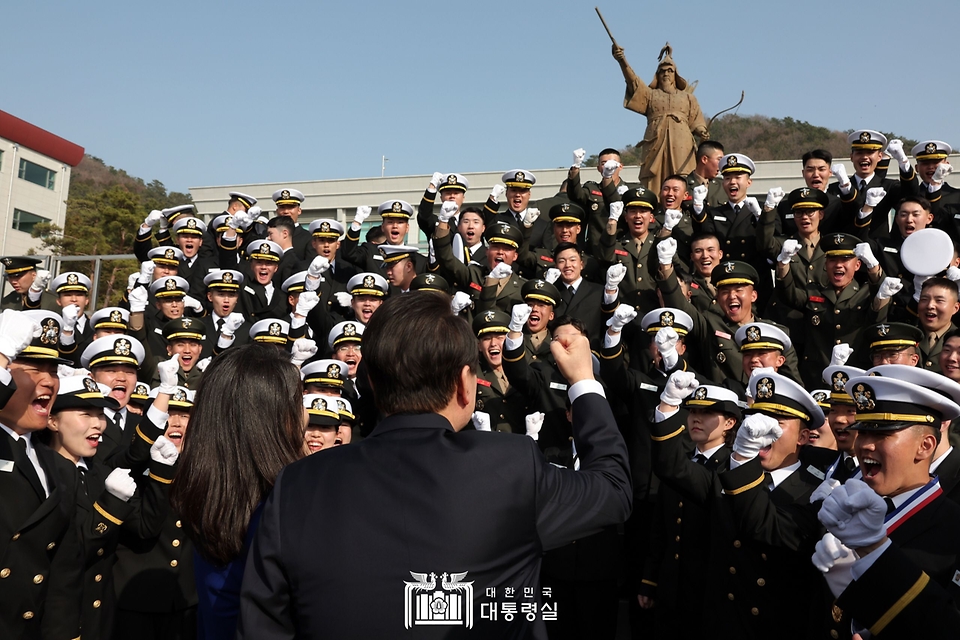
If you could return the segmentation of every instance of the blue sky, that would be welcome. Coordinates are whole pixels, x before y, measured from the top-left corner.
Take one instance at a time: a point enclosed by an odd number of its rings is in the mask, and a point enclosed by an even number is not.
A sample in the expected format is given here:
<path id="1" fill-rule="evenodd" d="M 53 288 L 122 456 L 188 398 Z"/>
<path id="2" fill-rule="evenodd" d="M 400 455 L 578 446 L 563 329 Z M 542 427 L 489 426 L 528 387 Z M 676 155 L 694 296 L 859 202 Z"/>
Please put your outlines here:
<path id="1" fill-rule="evenodd" d="M 885 0 L 868 3 L 743 1 L 730 4 L 703 1 L 643 2 L 622 0 L 397 2 L 136 2 L 14 3 L 4 8 L 5 42 L 0 84 L 4 89 L 0 108 L 86 147 L 87 152 L 148 181 L 157 178 L 173 191 L 208 185 L 379 176 L 381 155 L 388 156 L 387 175 L 554 167 L 569 164 L 572 149 L 582 146 L 590 153 L 640 140 L 646 120 L 622 108 L 623 80 L 593 7 L 597 2 L 636 73 L 649 82 L 661 45 L 670 40 L 681 76 L 700 81 L 696 94 L 707 117 L 747 96 L 740 113 L 795 118 L 836 129 L 875 128 L 918 139 L 937 138 L 960 147 L 960 120 L 954 116 L 960 95 L 955 60 L 940 26 L 960 24 L 960 3 L 945 3 L 907 15 L 903 4 Z"/>

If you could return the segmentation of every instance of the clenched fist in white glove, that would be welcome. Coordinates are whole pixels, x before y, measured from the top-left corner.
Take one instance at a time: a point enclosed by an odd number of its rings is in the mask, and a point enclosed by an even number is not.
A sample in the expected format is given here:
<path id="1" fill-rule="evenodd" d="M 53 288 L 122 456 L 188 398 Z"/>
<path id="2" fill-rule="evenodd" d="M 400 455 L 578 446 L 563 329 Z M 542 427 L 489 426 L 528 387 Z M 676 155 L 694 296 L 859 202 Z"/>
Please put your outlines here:
<path id="1" fill-rule="evenodd" d="M 337 301 L 338 305 L 344 308 L 350 308 L 352 301 L 352 295 L 346 292 L 335 292 L 334 295 Z"/>
<path id="2" fill-rule="evenodd" d="M 539 217 L 541 211 L 537 208 L 529 207 L 522 213 L 521 220 L 524 226 L 528 228 L 532 226 Z"/>
<path id="3" fill-rule="evenodd" d="M 508 325 L 508 329 L 512 332 L 522 332 L 523 328 L 530 316 L 532 310 L 530 306 L 524 303 L 513 305 L 511 312 L 511 319 Z"/>
<path id="4" fill-rule="evenodd" d="M 495 184 L 490 193 L 490 198 L 496 202 L 506 193 L 506 188 L 503 184 L 499 184 Z"/>
<path id="5" fill-rule="evenodd" d="M 45 290 L 52 276 L 51 272 L 49 270 L 41 269 L 37 269 L 35 278 L 33 283 L 30 287 L 30 290 L 36 292 L 41 292 Z"/>
<path id="6" fill-rule="evenodd" d="M 154 226 L 164 218 L 164 216 L 162 212 L 158 210 L 152 210 L 145 218 L 142 226 L 151 228 Z"/>
<path id="7" fill-rule="evenodd" d="M 251 208 L 250 212 L 242 210 L 235 212 L 231 218 L 234 223 L 231 227 L 236 228 L 245 229 L 249 228 L 255 219 Z M 228 220 L 229 225 L 230 220 Z"/>
<path id="8" fill-rule="evenodd" d="M 325 256 L 316 256 L 311 262 L 308 268 L 308 276 L 312 278 L 321 278 L 323 274 L 330 269 L 330 262 Z"/>
<path id="9" fill-rule="evenodd" d="M 783 189 L 779 187 L 773 187 L 768 191 L 764 205 L 764 209 L 769 210 L 776 209 L 779 204 L 785 196 L 785 193 Z"/>
<path id="10" fill-rule="evenodd" d="M 886 510 L 885 501 L 866 484 L 859 479 L 848 479 L 846 483 L 834 489 L 824 501 L 818 515 L 820 522 L 848 548 L 855 549 L 872 545 L 886 538 L 885 520 Z"/>
<path id="11" fill-rule="evenodd" d="M 147 289 L 142 286 L 137 286 L 128 293 L 128 300 L 131 313 L 144 313 L 148 300 L 149 295 Z"/>
<path id="12" fill-rule="evenodd" d="M 471 417 L 474 427 L 478 431 L 485 431 L 490 432 L 491 430 L 490 417 L 488 413 L 478 411 L 473 413 Z"/>
<path id="13" fill-rule="evenodd" d="M 610 203 L 609 207 L 609 211 L 608 220 L 619 221 L 624 209 L 623 201 L 616 201 Z"/>
<path id="14" fill-rule="evenodd" d="M 626 266 L 620 263 L 617 263 L 612 265 L 607 269 L 605 279 L 605 290 L 612 291 L 617 290 L 620 284 L 623 280 L 627 272 Z"/>
<path id="15" fill-rule="evenodd" d="M 457 291 L 451 299 L 451 309 L 453 314 L 456 315 L 460 314 L 465 309 L 471 305 L 471 299 L 470 295 L 462 291 Z"/>
<path id="16" fill-rule="evenodd" d="M 578 168 L 582 167 L 585 156 L 585 151 L 583 148 L 579 148 L 573 151 L 573 166 Z"/>
<path id="17" fill-rule="evenodd" d="M 876 295 L 877 299 L 882 300 L 889 299 L 898 293 L 903 287 L 903 283 L 899 278 L 885 277 L 880 286 Z"/>
<path id="18" fill-rule="evenodd" d="M 362 205 L 364 206 L 358 206 L 356 210 L 355 215 L 353 222 L 360 226 L 367 220 L 371 214 L 372 210 L 371 206 Z"/>
<path id="19" fill-rule="evenodd" d="M 931 178 L 932 182 L 937 183 L 942 183 L 946 177 L 952 173 L 953 169 L 949 163 L 945 162 L 940 162 Z"/>
<path id="20" fill-rule="evenodd" d="M 79 306 L 75 304 L 71 304 L 63 308 L 61 315 L 62 315 L 63 325 L 62 331 L 65 333 L 73 333 L 81 313 L 81 310 Z"/>
<path id="21" fill-rule="evenodd" d="M 837 178 L 838 183 L 841 189 L 850 189 L 851 184 L 844 165 L 840 163 L 831 164 L 831 172 L 833 176 Z"/>
<path id="22" fill-rule="evenodd" d="M 850 356 L 852 355 L 853 350 L 848 343 L 841 343 L 834 346 L 832 350 L 830 366 L 840 366 L 845 365 Z"/>
<path id="23" fill-rule="evenodd" d="M 903 142 L 898 139 L 893 139 L 888 142 L 886 149 L 886 153 L 890 155 L 890 157 L 897 161 L 901 168 L 905 166 L 909 166 L 909 162 L 908 157 L 904 149 Z"/>
<path id="24" fill-rule="evenodd" d="M 315 292 L 309 291 L 304 291 L 300 293 L 295 309 L 294 314 L 298 316 L 305 317 L 316 307 L 319 302 L 319 297 Z"/>
<path id="25" fill-rule="evenodd" d="M 245 212 L 247 217 L 251 223 L 257 220 L 261 216 L 262 212 L 261 207 L 257 205 L 252 206 Z"/>
<path id="26" fill-rule="evenodd" d="M 621 332 L 625 326 L 634 320 L 638 314 L 637 310 L 632 305 L 620 304 L 615 310 L 612 316 L 606 322 L 606 326 L 615 332 Z"/>
<path id="27" fill-rule="evenodd" d="M 831 570 L 838 561 L 849 556 L 852 551 L 844 545 L 832 534 L 828 532 L 823 537 L 815 546 L 815 552 L 811 559 L 815 567 L 825 574 Z"/>
<path id="28" fill-rule="evenodd" d="M 673 238 L 667 238 L 660 241 L 656 246 L 657 250 L 658 260 L 661 265 L 671 265 L 677 251 L 677 241 Z"/>
<path id="29" fill-rule="evenodd" d="M 823 480 L 810 496 L 809 501 L 812 504 L 818 501 L 824 500 L 837 487 L 841 484 L 839 481 L 831 477 Z"/>
<path id="30" fill-rule="evenodd" d="M 685 399 L 694 393 L 699 384 L 694 373 L 689 371 L 675 371 L 670 376 L 660 396 L 660 400 L 665 404 L 672 406 L 680 406 Z"/>
<path id="31" fill-rule="evenodd" d="M 233 312 L 225 317 L 221 326 L 221 333 L 226 336 L 233 336 L 236 331 L 244 322 L 244 317 L 241 313 Z"/>
<path id="32" fill-rule="evenodd" d="M 202 313 L 203 309 L 202 305 L 199 300 L 189 295 L 184 295 L 183 301 L 185 308 L 189 309 L 197 313 Z"/>
<path id="33" fill-rule="evenodd" d="M 554 268 L 550 268 L 546 270 L 544 276 L 544 280 L 552 284 L 553 284 L 559 279 L 561 274 L 559 269 Z"/>
<path id="34" fill-rule="evenodd" d="M 789 264 L 792 258 L 798 254 L 801 248 L 801 245 L 799 241 L 795 239 L 786 239 L 783 244 L 780 252 L 777 257 L 777 261 L 783 264 Z"/>
<path id="35" fill-rule="evenodd" d="M 40 330 L 40 325 L 26 315 L 19 311 L 8 309 L 0 313 L 0 353 L 12 362 L 31 342 L 36 332 Z"/>
<path id="36" fill-rule="evenodd" d="M 680 337 L 674 328 L 670 327 L 663 327 L 655 334 L 655 341 L 656 347 L 661 356 L 663 365 L 663 370 L 668 371 L 676 367 L 679 360 L 679 355 L 676 346 Z"/>
<path id="37" fill-rule="evenodd" d="M 613 177 L 617 170 L 621 168 L 622 165 L 616 160 L 609 160 L 604 163 L 602 170 L 602 177 L 605 179 L 609 179 Z"/>
<path id="38" fill-rule="evenodd" d="M 762 211 L 760 206 L 756 198 L 751 196 L 746 198 L 743 202 L 743 208 L 750 212 L 758 220 Z"/>
<path id="39" fill-rule="evenodd" d="M 881 187 L 875 187 L 867 189 L 865 199 L 865 206 L 873 208 L 877 207 L 886 196 L 887 194 L 886 190 Z"/>
<path id="40" fill-rule="evenodd" d="M 868 269 L 872 269 L 878 266 L 879 262 L 876 258 L 869 244 L 865 242 L 857 244 L 854 249 L 854 255 L 861 260 Z"/>
<path id="41" fill-rule="evenodd" d="M 173 395 L 178 384 L 178 375 L 180 368 L 179 354 L 175 354 L 168 360 L 160 361 L 156 366 L 160 382 L 158 393 Z"/>
<path id="42" fill-rule="evenodd" d="M 669 209 L 664 211 L 664 222 L 663 227 L 671 232 L 682 219 L 683 215 L 682 211 L 678 210 Z"/>
<path id="43" fill-rule="evenodd" d="M 151 447 L 150 452 L 150 459 L 162 465 L 168 466 L 172 466 L 178 461 L 179 453 L 175 444 L 163 435 L 160 435 Z"/>
<path id="44" fill-rule="evenodd" d="M 204 358 L 198 361 L 195 366 L 199 371 L 204 372 L 209 365 L 212 361 L 212 356 L 208 356 L 207 358 Z"/>
<path id="45" fill-rule="evenodd" d="M 960 281 L 960 268 L 953 266 L 949 266 L 946 271 L 945 276 L 948 279 L 955 282 Z"/>
<path id="46" fill-rule="evenodd" d="M 535 440 L 539 439 L 539 433 L 542 428 L 545 417 L 544 412 L 535 412 L 525 417 L 525 427 L 526 435 Z"/>
<path id="47" fill-rule="evenodd" d="M 444 177 L 442 173 L 438 172 L 434 172 L 431 178 L 430 184 L 435 190 L 441 186 L 443 182 Z"/>
<path id="48" fill-rule="evenodd" d="M 616 188 L 617 193 L 621 196 L 629 190 L 629 186 L 622 184 Z"/>
<path id="49" fill-rule="evenodd" d="M 777 420 L 764 414 L 756 413 L 745 417 L 737 433 L 733 447 L 733 451 L 744 458 L 751 459 L 756 457 L 760 450 L 771 445 L 782 436 L 782 430 Z"/>
<path id="50" fill-rule="evenodd" d="M 139 279 L 140 275 L 139 271 L 128 274 L 126 290 L 128 292 L 132 290 L 136 285 Z"/>
<path id="51" fill-rule="evenodd" d="M 491 270 L 487 277 L 497 279 L 508 277 L 513 273 L 511 265 L 504 262 L 500 262 Z"/>
<path id="52" fill-rule="evenodd" d="M 438 215 L 439 222 L 448 223 L 456 214 L 458 210 L 458 207 L 456 203 L 452 201 L 446 201 L 442 203 L 440 212 Z"/>
<path id="53" fill-rule="evenodd" d="M 315 341 L 310 339 L 301 337 L 294 341 L 291 350 L 291 355 L 290 360 L 295 366 L 299 367 L 307 360 L 316 355 L 318 351 L 318 347 Z"/>
<path id="54" fill-rule="evenodd" d="M 126 503 L 135 493 L 137 488 L 136 483 L 130 475 L 129 469 L 120 468 L 116 468 L 107 476 L 104 482 L 105 489 L 112 495 Z"/>
<path id="55" fill-rule="evenodd" d="M 702 210 L 708 193 L 708 189 L 706 185 L 698 185 L 693 189 L 692 196 L 693 204 L 698 212 Z"/>
<path id="56" fill-rule="evenodd" d="M 141 263 L 138 281 L 141 284 L 148 286 L 152 283 L 154 271 L 155 271 L 155 264 L 152 260 L 148 260 Z"/>

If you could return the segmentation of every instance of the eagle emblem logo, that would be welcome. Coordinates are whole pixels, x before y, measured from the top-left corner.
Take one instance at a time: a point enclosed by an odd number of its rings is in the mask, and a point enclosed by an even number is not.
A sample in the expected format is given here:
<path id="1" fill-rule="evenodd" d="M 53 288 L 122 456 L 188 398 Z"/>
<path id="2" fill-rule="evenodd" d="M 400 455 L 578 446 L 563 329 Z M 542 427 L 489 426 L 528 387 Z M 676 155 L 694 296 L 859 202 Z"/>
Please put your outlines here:
<path id="1" fill-rule="evenodd" d="M 764 377 L 759 380 L 756 387 L 756 397 L 761 400 L 765 400 L 773 397 L 775 390 L 775 383 L 770 377 Z"/>

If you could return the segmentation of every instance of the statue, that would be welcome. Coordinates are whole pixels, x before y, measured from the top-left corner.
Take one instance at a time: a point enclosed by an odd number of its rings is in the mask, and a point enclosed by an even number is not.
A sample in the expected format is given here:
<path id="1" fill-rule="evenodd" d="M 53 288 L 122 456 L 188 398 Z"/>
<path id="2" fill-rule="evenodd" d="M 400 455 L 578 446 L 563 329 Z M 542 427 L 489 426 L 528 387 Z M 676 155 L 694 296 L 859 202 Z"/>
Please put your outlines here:
<path id="1" fill-rule="evenodd" d="M 672 57 L 672 47 L 667 43 L 661 50 L 655 77 L 647 87 L 626 62 L 623 48 L 614 42 L 612 49 L 613 57 L 619 62 L 626 84 L 624 108 L 647 116 L 647 126 L 643 139 L 638 145 L 642 160 L 639 179 L 643 186 L 659 194 L 662 181 L 671 174 L 688 175 L 696 166 L 696 150 L 699 142 L 694 137 L 704 140 L 709 139 L 708 129 L 699 105 L 685 79 L 679 75 Z"/>

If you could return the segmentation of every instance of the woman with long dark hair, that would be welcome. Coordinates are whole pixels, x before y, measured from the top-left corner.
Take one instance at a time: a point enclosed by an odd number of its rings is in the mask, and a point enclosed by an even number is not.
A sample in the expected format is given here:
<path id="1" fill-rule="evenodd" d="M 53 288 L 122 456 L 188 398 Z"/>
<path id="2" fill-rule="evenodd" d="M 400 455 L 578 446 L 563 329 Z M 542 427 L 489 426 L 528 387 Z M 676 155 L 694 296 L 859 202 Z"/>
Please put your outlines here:
<path id="1" fill-rule="evenodd" d="M 249 542 L 256 530 L 260 508 L 281 469 L 303 455 L 305 414 L 302 403 L 302 386 L 298 370 L 282 352 L 270 346 L 251 344 L 226 351 L 212 361 L 200 383 L 171 496 L 173 505 L 196 547 L 195 570 L 199 600 L 199 632 L 201 638 L 233 638 L 239 609 L 239 595 Z"/>

